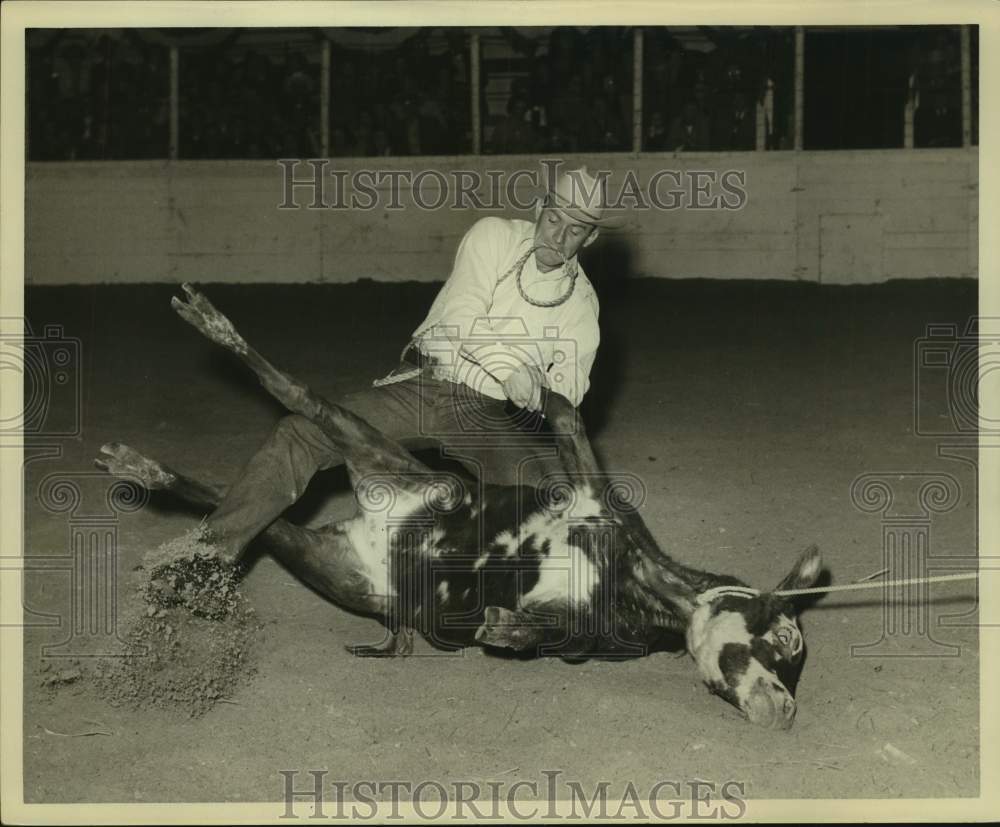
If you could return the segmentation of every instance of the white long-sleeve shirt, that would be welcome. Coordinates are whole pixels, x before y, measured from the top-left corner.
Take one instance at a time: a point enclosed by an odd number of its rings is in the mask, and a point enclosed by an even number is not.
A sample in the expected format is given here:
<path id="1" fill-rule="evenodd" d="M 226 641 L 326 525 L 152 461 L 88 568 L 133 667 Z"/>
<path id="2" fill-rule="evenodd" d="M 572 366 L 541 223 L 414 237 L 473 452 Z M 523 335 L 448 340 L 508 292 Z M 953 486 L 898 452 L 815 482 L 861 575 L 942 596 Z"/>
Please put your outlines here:
<path id="1" fill-rule="evenodd" d="M 439 374 L 452 381 L 463 383 L 494 399 L 506 399 L 501 383 L 522 363 L 536 366 L 545 376 L 548 386 L 578 406 L 591 383 L 589 378 L 600 340 L 598 299 L 584 272 L 579 267 L 574 292 L 565 302 L 555 307 L 537 307 L 523 300 L 518 290 L 515 272 L 498 284 L 499 279 L 533 246 L 534 225 L 526 221 L 487 217 L 476 222 L 460 243 L 451 275 L 438 294 L 424 322 L 416 330 L 413 337 L 421 351 L 439 360 Z M 537 301 L 550 301 L 564 294 L 571 283 L 562 268 L 547 273 L 539 271 L 533 254 L 525 263 L 521 281 L 526 294 Z M 459 353 L 463 349 L 474 357 L 474 362 Z"/>

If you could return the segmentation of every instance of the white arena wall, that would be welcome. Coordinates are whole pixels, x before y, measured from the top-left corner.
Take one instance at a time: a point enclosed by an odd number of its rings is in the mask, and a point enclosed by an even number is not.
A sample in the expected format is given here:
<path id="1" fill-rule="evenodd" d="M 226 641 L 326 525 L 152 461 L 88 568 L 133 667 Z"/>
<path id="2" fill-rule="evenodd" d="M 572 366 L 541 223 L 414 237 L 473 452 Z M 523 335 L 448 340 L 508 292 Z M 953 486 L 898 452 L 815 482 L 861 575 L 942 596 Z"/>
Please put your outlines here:
<path id="1" fill-rule="evenodd" d="M 344 283 L 359 279 L 436 281 L 447 277 L 460 236 L 479 215 L 516 215 L 512 210 L 419 209 L 404 186 L 398 198 L 405 209 L 385 209 L 387 184 L 377 209 L 282 209 L 282 170 L 275 161 L 30 162 L 26 171 L 26 282 L 33 285 L 172 282 Z M 620 264 L 632 275 L 671 278 L 783 279 L 840 284 L 878 282 L 898 278 L 968 278 L 977 276 L 978 150 L 960 149 L 572 156 L 565 163 L 612 171 L 612 190 L 629 169 L 644 188 L 658 171 L 744 171 L 747 202 L 739 209 L 631 210 L 628 227 L 600 246 L 606 265 Z M 492 171 L 540 170 L 538 158 L 485 156 L 452 158 L 332 159 L 327 168 L 352 174 L 360 170 L 440 170 L 451 181 L 456 170 Z M 333 176 L 326 176 L 325 201 L 337 198 Z M 298 188 L 295 196 L 301 205 L 312 203 L 309 189 Z M 433 201 L 438 191 L 432 180 L 424 189 L 426 201 Z M 667 177 L 659 190 L 664 201 L 675 184 Z M 735 199 L 715 185 L 709 195 Z M 299 178 L 311 174 L 304 162 L 296 171 Z"/>

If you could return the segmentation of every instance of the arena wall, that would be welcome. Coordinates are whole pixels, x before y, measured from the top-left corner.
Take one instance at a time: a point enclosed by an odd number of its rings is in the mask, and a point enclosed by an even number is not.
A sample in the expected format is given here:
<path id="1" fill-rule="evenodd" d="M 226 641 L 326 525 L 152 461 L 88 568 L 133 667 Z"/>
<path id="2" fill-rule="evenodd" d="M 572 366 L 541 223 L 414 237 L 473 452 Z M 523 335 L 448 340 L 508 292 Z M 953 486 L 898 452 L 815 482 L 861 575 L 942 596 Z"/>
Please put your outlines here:
<path id="1" fill-rule="evenodd" d="M 297 187 L 293 195 L 300 208 L 280 209 L 285 196 L 282 168 L 274 161 L 80 162 L 28 164 L 26 195 L 26 281 L 36 285 L 165 282 L 350 282 L 358 279 L 435 281 L 446 278 L 460 237 L 476 217 L 487 214 L 530 216 L 507 208 L 483 211 L 454 207 L 458 170 L 478 171 L 487 184 L 477 193 L 483 201 L 505 197 L 488 183 L 520 170 L 539 170 L 538 158 L 463 157 L 459 158 L 331 159 L 325 173 L 321 208 L 309 209 L 315 195 L 311 187 Z M 565 159 L 612 171 L 612 191 L 619 190 L 629 169 L 649 199 L 648 186 L 663 169 L 656 190 L 662 208 L 630 210 L 629 225 L 587 253 L 632 275 L 675 278 L 780 279 L 845 284 L 902 278 L 977 277 L 978 150 L 960 149 L 630 155 L 618 154 Z M 382 184 L 375 209 L 345 209 L 335 205 L 353 195 L 369 200 L 363 189 L 338 191 L 333 170 L 350 182 L 363 170 L 396 171 L 439 170 L 449 187 L 445 207 L 419 209 L 405 180 L 396 198 L 402 210 L 391 207 L 388 181 Z M 424 176 L 422 192 L 425 206 L 439 199 L 437 178 Z M 527 204 L 531 187 L 523 176 L 515 192 Z M 298 179 L 312 175 L 304 161 L 295 169 Z M 703 186 L 701 195 L 691 192 L 692 182 Z"/>

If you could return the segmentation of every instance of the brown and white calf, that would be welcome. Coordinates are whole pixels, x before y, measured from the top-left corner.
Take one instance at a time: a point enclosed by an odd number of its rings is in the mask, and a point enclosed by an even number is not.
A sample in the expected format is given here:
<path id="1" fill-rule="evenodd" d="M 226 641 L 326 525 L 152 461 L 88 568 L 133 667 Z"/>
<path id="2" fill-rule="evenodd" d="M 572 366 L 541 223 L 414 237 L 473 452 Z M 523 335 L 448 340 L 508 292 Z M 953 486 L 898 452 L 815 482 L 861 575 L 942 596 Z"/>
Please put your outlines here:
<path id="1" fill-rule="evenodd" d="M 670 634 L 682 636 L 708 688 L 739 708 L 751 722 L 774 728 L 789 728 L 796 711 L 793 693 L 805 652 L 793 602 L 749 587 L 734 578 L 684 566 L 661 550 L 634 509 L 616 507 L 615 483 L 600 471 L 572 404 L 558 394 L 548 393 L 543 413 L 558 443 L 565 473 L 543 487 L 466 484 L 456 476 L 432 470 L 351 412 L 326 401 L 266 361 L 203 296 L 185 285 L 188 301 L 172 300 L 177 312 L 209 338 L 233 352 L 255 372 L 264 386 L 289 409 L 314 420 L 342 450 L 360 507 L 353 518 L 312 530 L 278 519 L 263 534 L 273 553 L 304 581 L 343 607 L 382 618 L 389 633 L 380 645 L 349 647 L 358 656 L 408 654 L 416 630 L 438 647 L 483 646 L 570 658 L 639 656 L 661 645 Z M 152 489 L 164 489 L 210 510 L 225 494 L 222 486 L 194 481 L 122 445 L 105 445 L 100 466 Z M 814 546 L 803 553 L 775 591 L 812 586 L 821 571 L 820 557 Z"/>

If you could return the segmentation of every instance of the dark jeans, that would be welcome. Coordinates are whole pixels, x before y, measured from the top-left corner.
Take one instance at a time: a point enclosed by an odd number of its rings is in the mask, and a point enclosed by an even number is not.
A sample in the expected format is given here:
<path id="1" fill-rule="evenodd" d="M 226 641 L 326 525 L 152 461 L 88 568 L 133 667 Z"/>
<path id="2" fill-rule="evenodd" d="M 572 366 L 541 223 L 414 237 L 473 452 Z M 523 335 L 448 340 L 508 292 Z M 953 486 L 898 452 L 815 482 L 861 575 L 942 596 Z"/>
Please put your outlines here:
<path id="1" fill-rule="evenodd" d="M 455 459 L 485 483 L 537 485 L 542 476 L 559 469 L 552 443 L 536 430 L 538 420 L 506 403 L 480 394 L 464 385 L 433 377 L 431 368 L 426 368 L 416 377 L 385 386 L 373 387 L 348 395 L 335 403 L 361 416 L 368 423 L 410 450 L 440 445 L 443 455 Z M 315 472 L 340 465 L 344 458 L 322 430 L 308 418 L 290 414 L 280 420 L 264 444 L 249 461 L 208 522 L 209 530 L 233 557 L 302 495 Z"/>

